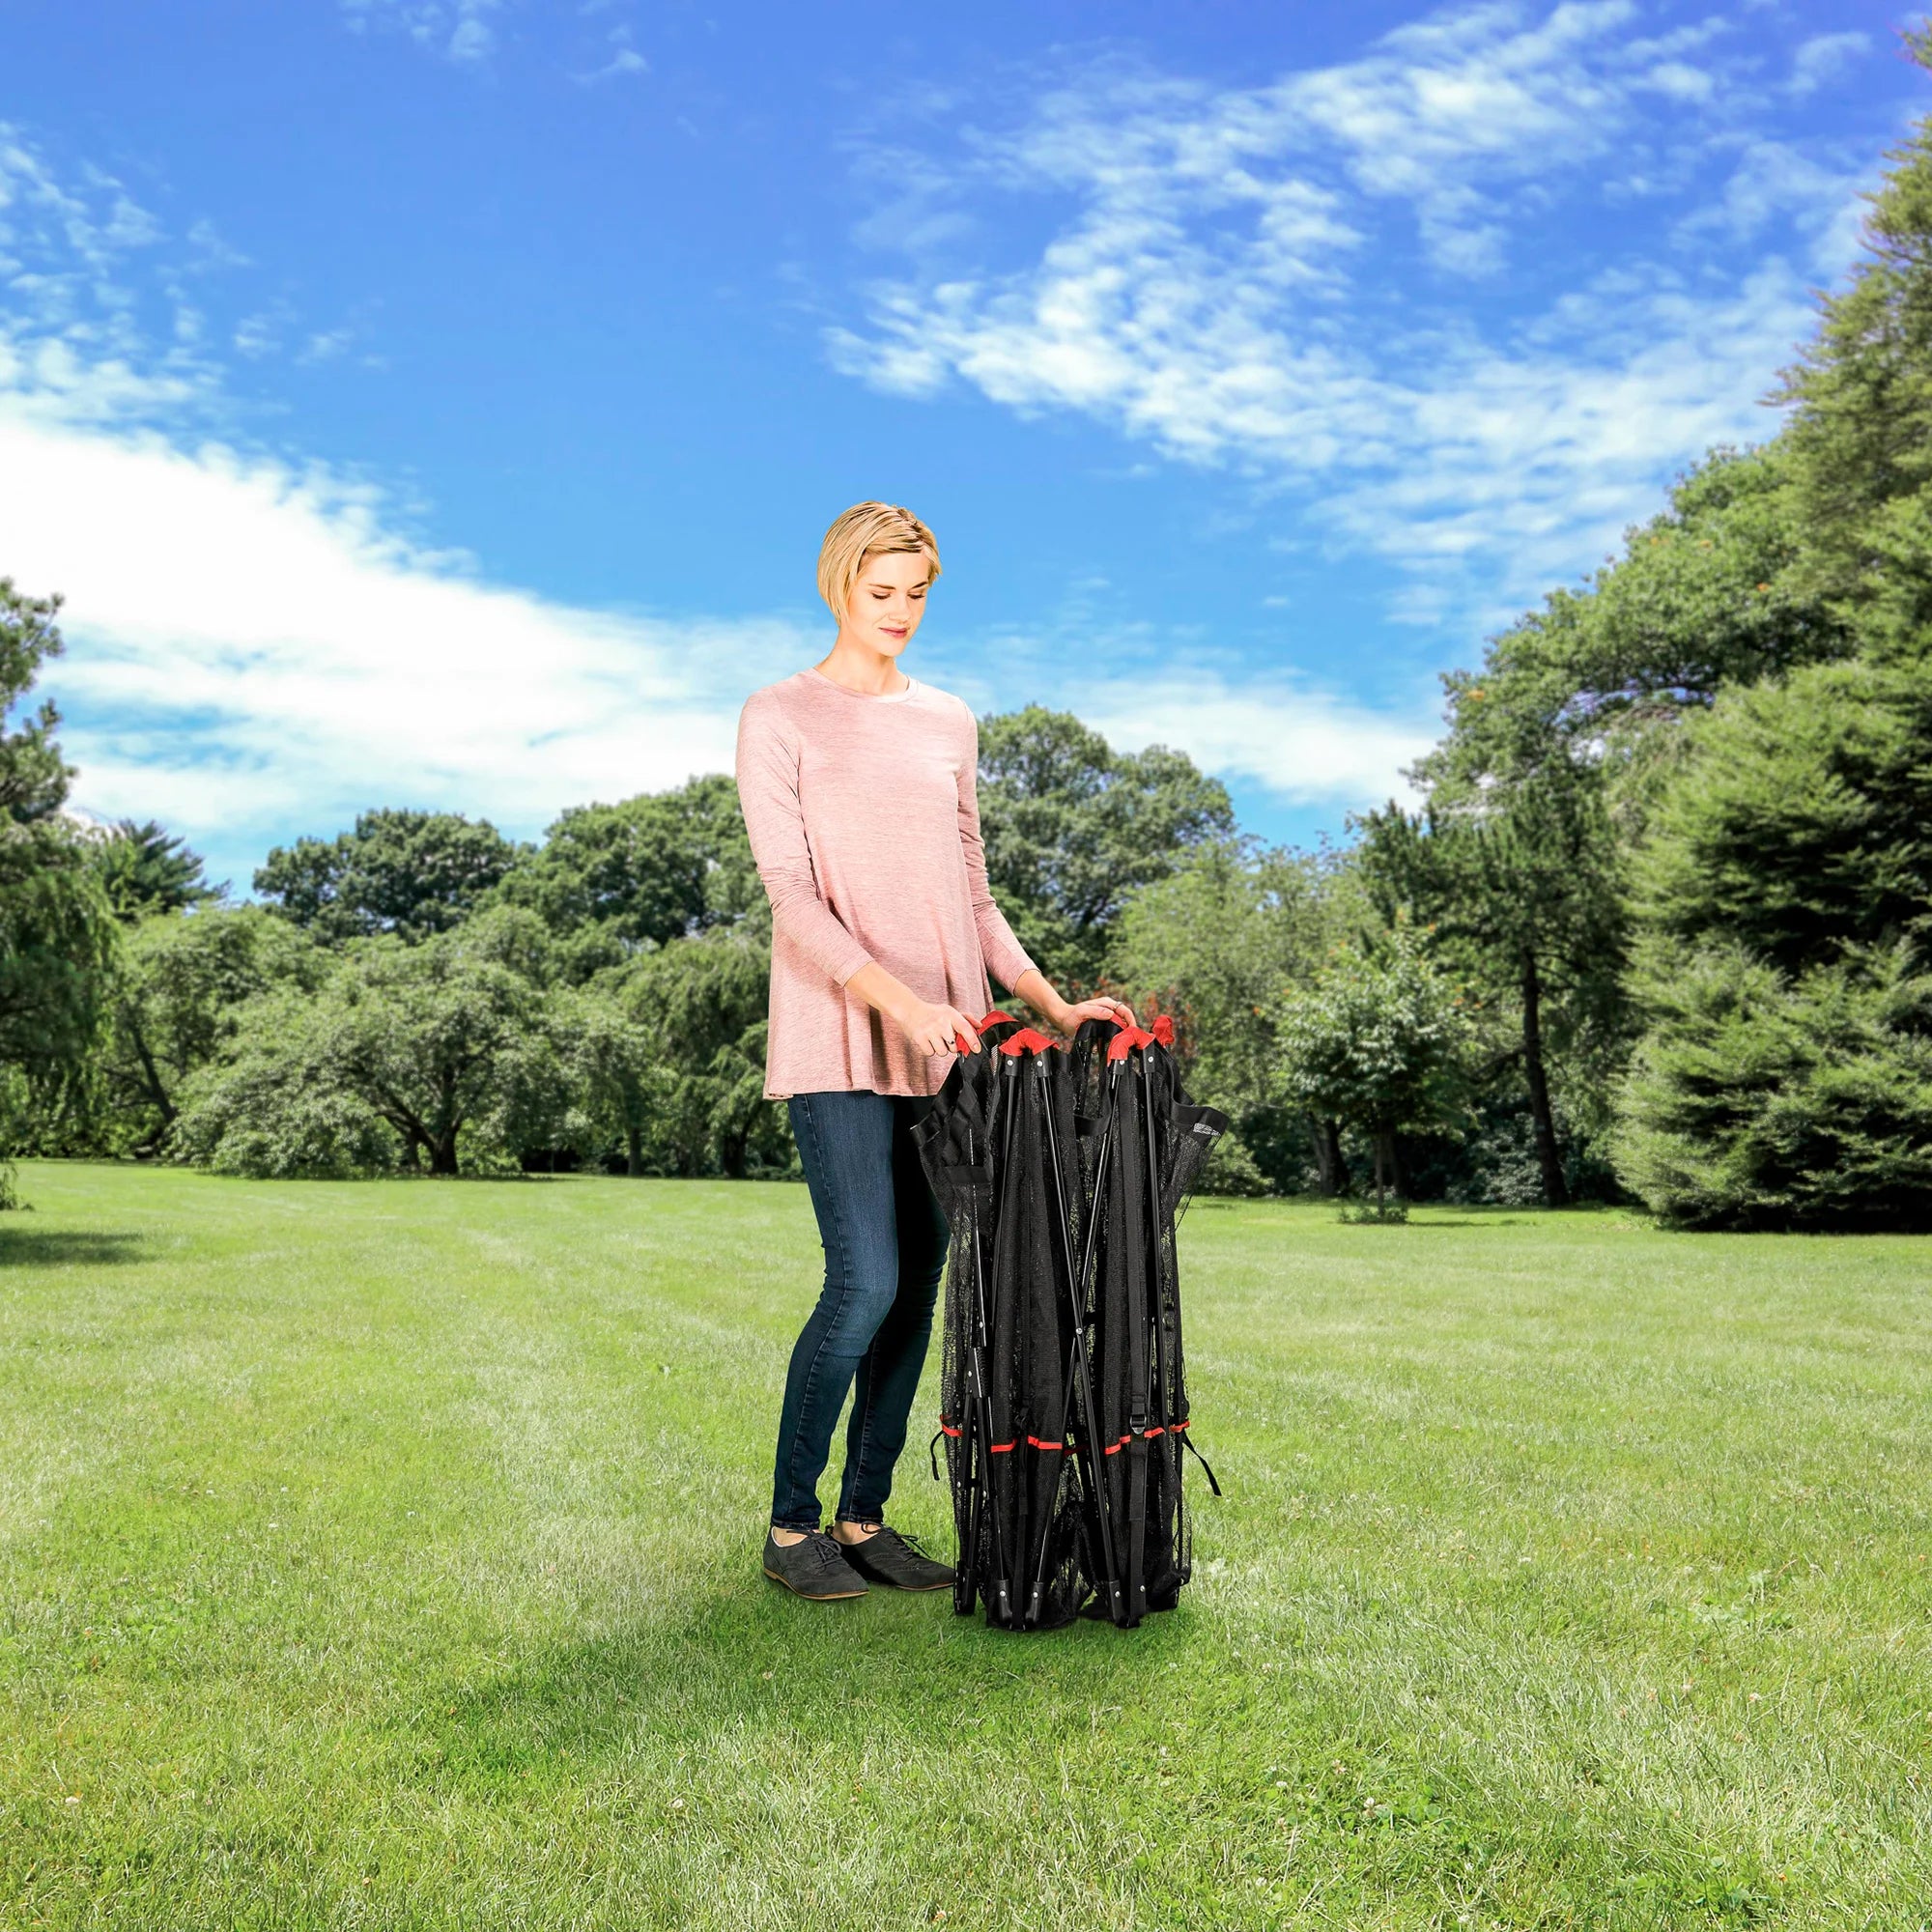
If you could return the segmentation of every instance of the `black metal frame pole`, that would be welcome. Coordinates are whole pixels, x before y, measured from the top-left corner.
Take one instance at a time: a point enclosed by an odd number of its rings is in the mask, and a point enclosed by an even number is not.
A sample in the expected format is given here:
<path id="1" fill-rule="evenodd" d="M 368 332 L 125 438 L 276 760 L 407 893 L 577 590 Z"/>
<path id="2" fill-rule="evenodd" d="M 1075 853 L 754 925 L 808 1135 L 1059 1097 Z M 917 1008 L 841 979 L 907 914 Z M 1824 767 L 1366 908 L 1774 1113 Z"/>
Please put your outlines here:
<path id="1" fill-rule="evenodd" d="M 978 1185 L 969 1179 L 970 1223 L 968 1236 L 976 1280 L 976 1304 L 968 1322 L 967 1346 L 964 1352 L 965 1397 L 960 1417 L 961 1449 L 966 1470 L 966 1521 L 960 1536 L 960 1555 L 955 1581 L 954 1607 L 957 1614 L 970 1615 L 977 1598 L 980 1506 L 980 1431 L 977 1401 L 978 1283 L 980 1216 Z M 969 1171 L 975 1162 L 974 1133 L 969 1124 L 966 1134 L 966 1154 Z"/>
<path id="2" fill-rule="evenodd" d="M 1155 1396 L 1154 1418 L 1161 1430 L 1162 1457 L 1178 1511 L 1179 1504 L 1179 1452 L 1173 1439 L 1173 1416 L 1168 1395 L 1165 1327 L 1167 1293 L 1167 1273 L 1163 1260 L 1168 1232 L 1161 1205 L 1160 1171 L 1155 1133 L 1151 1065 L 1145 1048 L 1142 1059 L 1142 1107 L 1149 1179 L 1149 1209 L 1153 1275 L 1153 1293 L 1151 1297 L 1152 1365 Z"/>
<path id="3" fill-rule="evenodd" d="M 977 1583 L 981 1518 L 989 1518 L 993 1574 L 983 1594 L 1002 1621 L 1010 1621 L 1010 1604 L 1003 1539 L 996 1501 L 992 1493 L 991 1406 L 986 1368 L 990 1338 L 982 1255 L 981 1221 L 975 1189 L 973 1264 L 975 1294 L 973 1345 L 969 1352 L 969 1374 L 973 1388 L 979 1476 L 974 1486 L 975 1513 L 971 1557 L 976 1572 L 971 1581 Z M 964 1608 L 971 1611 L 970 1587 Z M 968 1156 L 972 1160 L 970 1133 Z"/>
<path id="4" fill-rule="evenodd" d="M 1125 1626 L 1135 1626 L 1145 1612 L 1145 1553 L 1149 1432 L 1148 1387 L 1150 1373 L 1148 1353 L 1145 1255 L 1139 1251 L 1130 1210 L 1132 1204 L 1122 1199 L 1122 1243 L 1127 1304 L 1125 1317 L 1128 1350 L 1128 1411 L 1125 1583 Z M 1132 1179 L 1128 1169 L 1122 1180 Z"/>
<path id="5" fill-rule="evenodd" d="M 1114 1063 L 1110 1067 L 1107 1093 L 1105 1097 L 1099 1149 L 1096 1152 L 1094 1190 L 1094 1207 L 1090 1216 L 1081 1264 L 1079 1283 L 1083 1311 L 1093 1271 L 1100 1205 L 1104 1192 L 1105 1179 L 1114 1132 L 1116 1093 L 1122 1063 Z"/>
<path id="6" fill-rule="evenodd" d="M 1118 1142 L 1119 1090 L 1125 1065 L 1124 1059 L 1109 1062 L 1106 1090 L 1103 1097 L 1100 1146 L 1095 1160 L 1094 1201 L 1082 1261 L 1081 1296 L 1083 1321 L 1089 1300 L 1093 1300 L 1096 1342 L 1100 1341 L 1099 1299 L 1095 1263 L 1100 1223 L 1108 1208 L 1106 1188 Z M 1112 1493 L 1106 1460 L 1111 1451 L 1095 1428 L 1094 1484 L 1094 1506 L 1104 1548 L 1110 1613 L 1117 1626 L 1129 1623 L 1128 1608 L 1122 1598 L 1122 1571 L 1114 1521 Z"/>
<path id="7" fill-rule="evenodd" d="M 1098 1483 L 1099 1431 L 1086 1339 L 1086 1276 L 1094 1246 L 1090 1237 L 1076 1276 L 1064 1175 L 1058 1140 L 1049 1123 L 1047 1138 L 1056 1209 L 1056 1221 L 1070 1320 L 1069 1366 L 1063 1406 L 1063 1440 L 1072 1435 L 1072 1406 L 1076 1385 L 1082 1404 L 1082 1423 L 1071 1460 L 1077 1476 L 1081 1473 L 1080 1449 L 1084 1449 L 1088 1464 L 1083 1485 L 1093 1504 L 1111 1612 L 1118 1612 L 1119 1587 L 1113 1557 L 1111 1531 Z M 1029 1621 L 1039 1621 L 1049 1562 L 1052 1520 L 1050 1514 L 1041 1533 L 1039 1556 L 1028 1611 Z M 1096 1189 L 1105 1170 L 1107 1144 L 1104 1133 L 1096 1164 Z M 1041 1062 L 1042 1087 L 1046 1069 Z"/>
<path id="8" fill-rule="evenodd" d="M 1016 1178 L 1014 1166 L 1015 1142 L 1025 1146 L 1019 1123 L 1021 1108 L 1021 1056 L 1002 1056 L 1000 1079 L 1004 1114 L 1000 1228 L 996 1239 L 996 1256 L 1008 1252 L 1007 1224 L 1009 1213 L 1018 1222 L 1020 1252 L 1013 1256 L 1014 1271 L 1011 1287 L 1012 1327 L 1006 1340 L 1012 1358 L 1005 1366 L 1011 1397 L 1009 1424 L 1013 1438 L 1009 1450 L 1009 1483 L 1013 1504 L 1013 1552 L 1020 1567 L 1010 1578 L 1015 1589 L 1024 1588 L 1024 1566 L 1031 1540 L 1028 1531 L 1033 1472 L 1028 1458 L 1031 1350 L 1030 1293 L 1025 1248 L 1027 1203 L 1021 1198 L 1033 1188 L 1037 1177 L 1031 1172 Z"/>

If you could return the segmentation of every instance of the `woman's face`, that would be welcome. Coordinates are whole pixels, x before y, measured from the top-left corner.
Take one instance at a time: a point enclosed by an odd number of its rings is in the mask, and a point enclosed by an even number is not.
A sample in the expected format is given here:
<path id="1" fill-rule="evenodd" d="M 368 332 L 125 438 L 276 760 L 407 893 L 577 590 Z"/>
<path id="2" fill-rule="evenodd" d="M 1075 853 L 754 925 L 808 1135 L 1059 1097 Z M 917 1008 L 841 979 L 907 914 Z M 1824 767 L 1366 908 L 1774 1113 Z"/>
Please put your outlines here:
<path id="1" fill-rule="evenodd" d="M 923 613 L 928 582 L 928 565 L 924 556 L 914 552 L 877 554 L 867 558 L 848 604 L 844 628 L 847 636 L 884 655 L 896 658 L 916 631 Z"/>

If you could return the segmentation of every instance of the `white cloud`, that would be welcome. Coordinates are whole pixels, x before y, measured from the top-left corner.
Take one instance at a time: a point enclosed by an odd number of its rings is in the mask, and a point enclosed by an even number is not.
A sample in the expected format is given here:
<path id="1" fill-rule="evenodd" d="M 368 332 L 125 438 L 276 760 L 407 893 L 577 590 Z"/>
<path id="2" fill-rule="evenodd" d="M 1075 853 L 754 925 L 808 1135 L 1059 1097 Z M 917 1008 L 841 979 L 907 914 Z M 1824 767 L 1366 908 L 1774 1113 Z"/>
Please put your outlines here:
<path id="1" fill-rule="evenodd" d="M 496 43 L 493 31 L 472 12 L 459 20 L 450 35 L 446 49 L 449 58 L 458 62 L 479 61 L 488 57 L 494 50 Z"/>
<path id="2" fill-rule="evenodd" d="M 1227 91 L 1101 65 L 1039 97 L 1014 130 L 968 133 L 950 172 L 928 154 L 895 206 L 870 217 L 867 241 L 898 240 L 910 270 L 869 289 L 867 325 L 827 331 L 834 365 L 886 391 L 924 397 L 960 382 L 1020 413 L 1079 411 L 1188 464 L 1234 469 L 1287 494 L 1307 531 L 1372 548 L 1433 581 L 1411 611 L 1517 604 L 1579 568 L 1654 501 L 1671 470 L 1715 442 L 1759 439 L 1773 427 L 1759 401 L 1810 325 L 1809 285 L 1839 270 L 1853 246 L 1854 182 L 1765 128 L 1776 103 L 1755 79 L 1758 53 L 1720 16 L 1644 40 L 1631 0 L 1601 4 L 1463 6 L 1389 34 L 1363 59 Z M 1662 215 L 1634 257 L 1605 253 L 1598 238 L 1614 168 L 1628 195 L 1692 203 L 1689 216 Z M 1002 263 L 998 238 L 1037 233 L 1032 221 L 958 223 L 958 208 L 986 194 L 1030 195 L 1061 211 L 1037 252 Z"/>
<path id="3" fill-rule="evenodd" d="M 75 804 L 99 817 L 159 815 L 242 888 L 271 838 L 339 829 L 369 805 L 414 804 L 482 813 L 518 835 L 533 834 L 563 806 L 673 784 L 697 772 L 728 769 L 742 695 L 819 655 L 823 635 L 785 616 L 658 617 L 582 608 L 490 579 L 468 558 L 431 550 L 381 490 L 244 447 L 221 369 L 180 346 L 185 303 L 151 304 L 125 272 L 132 250 L 147 251 L 165 289 L 180 268 L 158 227 L 112 213 L 114 184 L 74 195 L 20 145 L 0 152 L 0 215 L 12 274 L 0 319 L 0 567 L 31 592 L 62 591 L 69 650 L 44 680 L 68 714 L 62 741 L 80 770 Z M 1298 800 L 1374 803 L 1428 732 L 1277 681 L 1090 686 L 997 642 L 960 655 L 992 702 L 1057 701 L 1100 718 L 1122 743 L 1169 742 Z M 316 355 L 343 346 L 299 328 L 285 303 L 249 306 L 223 333 L 270 346 L 294 330 Z M 226 270 L 242 261 L 205 231 L 177 252 Z"/>
<path id="4" fill-rule="evenodd" d="M 110 175 L 90 167 L 76 184 L 65 183 L 14 127 L 0 122 L 0 387 L 70 420 L 117 420 L 152 408 L 186 410 L 206 391 L 213 369 L 200 349 L 207 319 L 190 294 L 190 284 L 222 267 L 222 243 L 211 225 L 196 224 L 179 260 L 164 253 L 160 224 Z M 145 286 L 129 280 L 136 264 L 143 265 Z"/>
<path id="5" fill-rule="evenodd" d="M 1689 102 L 1702 102 L 1710 99 L 1716 91 L 1716 79 L 1710 71 L 1680 61 L 1663 61 L 1651 68 L 1639 78 L 1638 86 L 1673 99 Z"/>
<path id="6" fill-rule="evenodd" d="M 1213 673 L 1115 684 L 1102 680 L 1082 681 L 1078 698 L 1079 715 L 1116 745 L 1137 747 L 1158 742 L 1187 752 L 1205 770 L 1253 781 L 1293 804 L 1330 804 L 1340 800 L 1361 809 L 1413 794 L 1400 773 L 1432 746 L 1441 729 L 1434 709 L 1397 716 L 1350 702 L 1311 687 L 1264 678 L 1233 682 Z"/>
<path id="7" fill-rule="evenodd" d="M 309 365 L 331 361 L 346 354 L 356 338 L 354 327 L 342 327 L 334 329 L 311 332 L 297 358 L 300 362 Z"/>
<path id="8" fill-rule="evenodd" d="M 1802 97 L 1811 94 L 1865 56 L 1871 49 L 1871 38 L 1862 32 L 1849 31 L 1812 37 L 1801 44 L 1794 55 L 1789 88 L 1793 94 Z"/>
<path id="9" fill-rule="evenodd" d="M 28 589 L 63 589 L 69 653 L 47 679 L 70 717 L 63 740 L 81 771 L 75 803 L 100 817 L 159 815 L 242 888 L 272 836 L 338 830 L 370 805 L 398 803 L 465 810 L 529 837 L 566 805 L 672 785 L 698 772 L 730 770 L 737 709 L 745 692 L 817 657 L 824 639 L 785 618 L 660 619 L 573 607 L 482 579 L 395 534 L 381 498 L 214 445 L 180 450 L 155 435 L 115 436 L 36 420 L 0 404 L 0 514 L 8 568 Z M 1421 707 L 1396 717 L 1271 676 L 1081 681 L 1070 691 L 980 658 L 1009 703 L 1035 698 L 1069 705 L 1122 746 L 1163 742 L 1189 752 L 1206 769 L 1253 781 L 1291 802 L 1367 806 L 1403 789 L 1398 774 L 1435 736 Z"/>
<path id="10" fill-rule="evenodd" d="M 675 782 L 695 772 L 728 767 L 736 706 L 748 680 L 795 668 L 804 645 L 781 620 L 673 623 L 580 609 L 497 583 L 413 539 L 381 492 L 238 448 L 221 369 L 185 348 L 181 303 L 158 348 L 150 326 L 168 314 L 128 271 L 131 250 L 165 251 L 162 234 L 105 177 L 71 188 L 14 132 L 0 132 L 0 247 L 7 257 L 0 313 L 0 568 L 33 592 L 61 591 L 69 651 L 46 677 L 70 716 L 63 742 L 82 770 L 75 802 L 102 815 L 159 813 L 243 882 L 273 825 L 328 831 L 370 804 L 396 799 L 495 813 L 517 830 L 533 831 L 563 805 Z M 241 354 L 266 355 L 296 326 L 288 303 L 251 309 L 228 332 Z M 350 329 L 299 332 L 301 359 L 328 358 L 349 348 Z M 190 264 L 223 253 L 205 228 L 185 245 Z"/>
<path id="11" fill-rule="evenodd" d="M 784 622 L 670 623 L 570 607 L 473 577 L 394 534 L 381 500 L 214 445 L 183 451 L 155 437 L 80 432 L 0 408 L 0 513 L 8 570 L 29 588 L 63 590 L 70 653 L 49 677 L 71 718 L 65 741 L 83 771 L 76 800 L 101 814 L 157 811 L 221 855 L 261 850 L 255 828 L 301 817 L 308 829 L 329 831 L 371 804 L 393 801 L 486 811 L 528 831 L 569 803 L 666 786 L 698 771 L 729 769 L 736 702 L 749 672 L 794 668 L 808 643 Z"/>
<path id="12" fill-rule="evenodd" d="M 573 77 L 581 84 L 588 86 L 629 75 L 640 75 L 649 72 L 649 62 L 633 46 L 634 29 L 627 23 L 620 23 L 609 30 L 606 43 L 608 56 L 598 67 Z"/>
<path id="13" fill-rule="evenodd" d="M 628 74 L 642 74 L 649 71 L 649 62 L 632 47 L 618 47 L 605 65 L 584 77 L 587 83 L 592 83 Z"/>
<path id="14" fill-rule="evenodd" d="M 236 325 L 231 344 L 238 353 L 250 357 L 261 357 L 278 352 L 282 345 L 282 331 L 291 318 L 285 308 L 253 313 L 244 317 Z"/>
<path id="15" fill-rule="evenodd" d="M 1678 238 L 1694 242 L 1696 238 L 1717 236 L 1747 244 L 1786 222 L 1804 246 L 1810 270 L 1822 281 L 1833 279 L 1855 253 L 1863 205 L 1858 194 L 1859 178 L 1839 167 L 1828 165 L 1786 142 L 1769 138 L 1750 138 L 1740 144 L 1734 168 L 1719 192 L 1680 224 Z"/>
<path id="16" fill-rule="evenodd" d="M 372 27 L 401 32 L 416 43 L 459 64 L 473 64 L 487 59 L 496 50 L 497 37 L 490 18 L 503 6 L 503 0 L 341 0 L 342 10 L 352 29 L 362 32 Z"/>

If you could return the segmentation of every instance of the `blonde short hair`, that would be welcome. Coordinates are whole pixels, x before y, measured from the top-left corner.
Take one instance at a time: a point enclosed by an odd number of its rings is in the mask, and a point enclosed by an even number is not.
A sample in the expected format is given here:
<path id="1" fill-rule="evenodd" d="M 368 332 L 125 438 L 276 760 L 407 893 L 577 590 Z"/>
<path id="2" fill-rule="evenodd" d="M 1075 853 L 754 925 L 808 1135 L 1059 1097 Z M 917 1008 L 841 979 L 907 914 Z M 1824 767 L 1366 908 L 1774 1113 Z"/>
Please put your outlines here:
<path id="1" fill-rule="evenodd" d="M 869 500 L 853 506 L 837 518 L 825 534 L 818 560 L 816 586 L 835 616 L 842 622 L 853 590 L 862 574 L 868 556 L 887 554 L 921 554 L 928 560 L 928 582 L 939 578 L 941 567 L 935 539 L 930 529 L 905 507 Z"/>

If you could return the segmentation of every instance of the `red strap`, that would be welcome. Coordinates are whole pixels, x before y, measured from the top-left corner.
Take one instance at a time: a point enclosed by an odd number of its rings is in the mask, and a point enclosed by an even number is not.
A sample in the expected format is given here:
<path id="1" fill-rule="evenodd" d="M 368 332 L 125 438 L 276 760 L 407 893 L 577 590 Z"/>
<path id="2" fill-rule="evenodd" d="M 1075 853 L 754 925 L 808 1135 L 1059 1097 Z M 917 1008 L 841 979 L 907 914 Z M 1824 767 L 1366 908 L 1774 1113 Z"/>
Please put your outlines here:
<path id="1" fill-rule="evenodd" d="M 1131 1050 L 1157 1043 L 1157 1036 L 1135 1027 L 1123 1025 L 1109 1046 L 1107 1058 L 1110 1062 L 1122 1061 Z"/>
<path id="2" fill-rule="evenodd" d="M 1171 1431 L 1179 1433 L 1187 1429 L 1189 1425 L 1185 1420 L 1163 1426 L 1153 1426 L 1143 1432 L 1146 1437 L 1151 1439 Z M 1118 1441 L 1104 1447 L 1103 1454 L 1110 1456 L 1117 1453 L 1132 1440 L 1132 1431 L 1120 1436 Z"/>
<path id="3" fill-rule="evenodd" d="M 1160 1014 L 1153 1018 L 1151 1029 L 1153 1039 L 1164 1047 L 1172 1047 L 1176 1036 L 1172 1018 L 1165 1014 Z"/>

